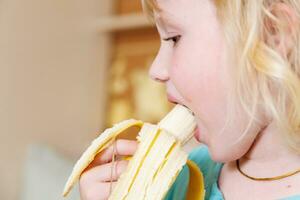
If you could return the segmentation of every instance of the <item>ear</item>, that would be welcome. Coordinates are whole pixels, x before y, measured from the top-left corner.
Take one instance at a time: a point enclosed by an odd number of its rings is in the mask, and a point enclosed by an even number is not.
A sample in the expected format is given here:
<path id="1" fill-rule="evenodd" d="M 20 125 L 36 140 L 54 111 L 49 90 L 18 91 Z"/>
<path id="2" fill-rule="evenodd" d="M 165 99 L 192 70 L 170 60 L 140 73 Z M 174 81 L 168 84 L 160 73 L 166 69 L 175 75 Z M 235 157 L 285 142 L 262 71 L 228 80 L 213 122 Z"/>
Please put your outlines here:
<path id="1" fill-rule="evenodd" d="M 270 46 L 276 49 L 283 57 L 287 57 L 294 44 L 295 38 L 299 32 L 299 19 L 296 14 L 296 11 L 291 7 L 285 3 L 281 2 L 276 2 L 270 6 L 265 19 L 265 27 L 264 34 L 265 42 Z"/>

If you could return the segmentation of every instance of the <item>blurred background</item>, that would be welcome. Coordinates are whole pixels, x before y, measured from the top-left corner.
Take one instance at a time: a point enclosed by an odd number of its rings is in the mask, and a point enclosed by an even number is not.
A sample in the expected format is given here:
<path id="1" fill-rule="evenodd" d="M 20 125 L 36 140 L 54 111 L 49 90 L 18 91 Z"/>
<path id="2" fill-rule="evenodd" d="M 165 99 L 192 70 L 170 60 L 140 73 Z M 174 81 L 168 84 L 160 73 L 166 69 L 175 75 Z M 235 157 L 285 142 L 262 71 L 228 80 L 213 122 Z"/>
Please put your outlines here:
<path id="1" fill-rule="evenodd" d="M 75 162 L 90 143 L 96 137 L 106 128 L 124 119 L 135 118 L 155 123 L 165 115 L 173 106 L 167 102 L 163 85 L 151 81 L 148 77 L 148 69 L 159 48 L 159 38 L 156 30 L 143 14 L 139 0 L 24 0 L 1 0 L 0 5 L 0 87 L 1 94 L 0 103 L 0 132 L 1 136 L 0 153 L 0 200 L 59 200 L 65 182 Z M 75 189 L 67 199 L 79 199 L 78 189 Z M 192 149 L 194 144 L 190 144 L 186 150 Z"/>

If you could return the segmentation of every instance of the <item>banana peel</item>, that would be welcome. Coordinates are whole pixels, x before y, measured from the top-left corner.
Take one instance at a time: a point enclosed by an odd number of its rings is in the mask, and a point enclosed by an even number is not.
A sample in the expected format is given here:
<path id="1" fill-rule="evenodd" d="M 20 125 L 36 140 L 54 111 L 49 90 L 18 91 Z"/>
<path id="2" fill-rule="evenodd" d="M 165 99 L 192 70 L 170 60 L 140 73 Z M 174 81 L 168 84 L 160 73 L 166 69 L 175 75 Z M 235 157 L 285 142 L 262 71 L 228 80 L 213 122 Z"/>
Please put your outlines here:
<path id="1" fill-rule="evenodd" d="M 186 200 L 203 200 L 205 197 L 205 190 L 204 179 L 203 175 L 201 171 L 195 162 L 189 159 L 188 158 L 186 165 L 188 166 L 189 172 L 189 182 L 186 195 Z M 122 159 L 129 161 L 132 157 L 133 156 L 127 156 Z"/>
<path id="2" fill-rule="evenodd" d="M 83 172 L 94 159 L 96 155 L 112 144 L 115 140 L 125 132 L 132 127 L 137 127 L 139 131 L 136 137 L 135 137 L 139 144 L 137 150 L 131 159 L 125 172 L 121 174 L 115 187 L 109 197 L 109 200 L 156 200 L 163 199 L 169 189 L 172 185 L 184 165 L 187 164 L 192 175 L 190 181 L 187 197 L 195 200 L 204 199 L 204 194 L 203 177 L 201 172 L 193 161 L 188 161 L 187 153 L 182 150 L 182 145 L 192 137 L 196 124 L 193 114 L 185 107 L 177 104 L 170 113 L 156 125 L 132 119 L 121 122 L 106 130 L 96 138 L 76 163 L 69 178 L 68 179 L 63 192 L 63 196 L 67 196 L 74 184 L 79 180 L 80 176 Z"/>

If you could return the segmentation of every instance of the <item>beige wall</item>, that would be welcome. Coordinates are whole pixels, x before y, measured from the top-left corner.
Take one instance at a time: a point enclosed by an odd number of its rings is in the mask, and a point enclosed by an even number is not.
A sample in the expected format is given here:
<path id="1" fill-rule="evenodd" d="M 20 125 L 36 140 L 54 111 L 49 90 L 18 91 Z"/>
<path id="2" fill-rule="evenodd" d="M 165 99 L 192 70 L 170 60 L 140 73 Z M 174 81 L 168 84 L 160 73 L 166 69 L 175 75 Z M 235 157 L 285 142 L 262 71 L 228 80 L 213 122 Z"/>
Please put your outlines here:
<path id="1" fill-rule="evenodd" d="M 1 139 L 0 152 L 0 199 L 11 200 L 17 199 L 22 169 L 26 147 L 29 143 L 40 141 L 52 145 L 67 155 L 75 158 L 98 132 L 102 131 L 105 101 L 105 69 L 109 52 L 107 37 L 98 34 L 92 25 L 95 20 L 110 9 L 111 0 L 22 0 L 2 0 L 0 4 L 0 121 L 0 135 Z"/>

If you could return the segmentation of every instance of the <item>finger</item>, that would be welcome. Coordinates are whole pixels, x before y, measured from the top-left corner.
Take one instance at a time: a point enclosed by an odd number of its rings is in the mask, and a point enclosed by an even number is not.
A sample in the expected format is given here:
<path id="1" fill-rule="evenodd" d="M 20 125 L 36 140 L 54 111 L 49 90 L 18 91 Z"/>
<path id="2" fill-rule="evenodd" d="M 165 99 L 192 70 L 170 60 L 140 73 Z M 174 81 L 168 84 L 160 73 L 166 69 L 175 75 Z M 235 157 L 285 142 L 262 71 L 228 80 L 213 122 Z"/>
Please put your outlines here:
<path id="1" fill-rule="evenodd" d="M 110 197 L 109 196 L 115 187 L 117 183 L 116 181 L 110 183 L 106 183 L 98 182 L 92 184 L 94 185 L 87 186 L 83 187 L 85 186 L 80 185 L 80 195 L 82 200 L 87 200 L 91 199 L 96 200 L 106 200 Z"/>
<path id="2" fill-rule="evenodd" d="M 121 161 L 115 161 L 114 163 L 112 162 L 100 165 L 99 165 L 84 172 L 81 176 L 82 181 L 85 182 L 85 180 L 88 180 L 88 182 L 92 182 L 95 181 L 99 182 L 116 181 L 122 173 L 123 172 L 124 172 L 127 167 L 129 161 L 123 160 L 119 160 Z"/>
<path id="3" fill-rule="evenodd" d="M 96 155 L 92 163 L 90 164 L 93 166 L 98 165 L 112 161 L 112 156 L 114 151 L 115 155 L 125 156 L 132 155 L 134 154 L 137 148 L 138 144 L 138 142 L 134 140 L 119 139 L 115 141 L 115 143 L 110 146 L 103 151 Z"/>

